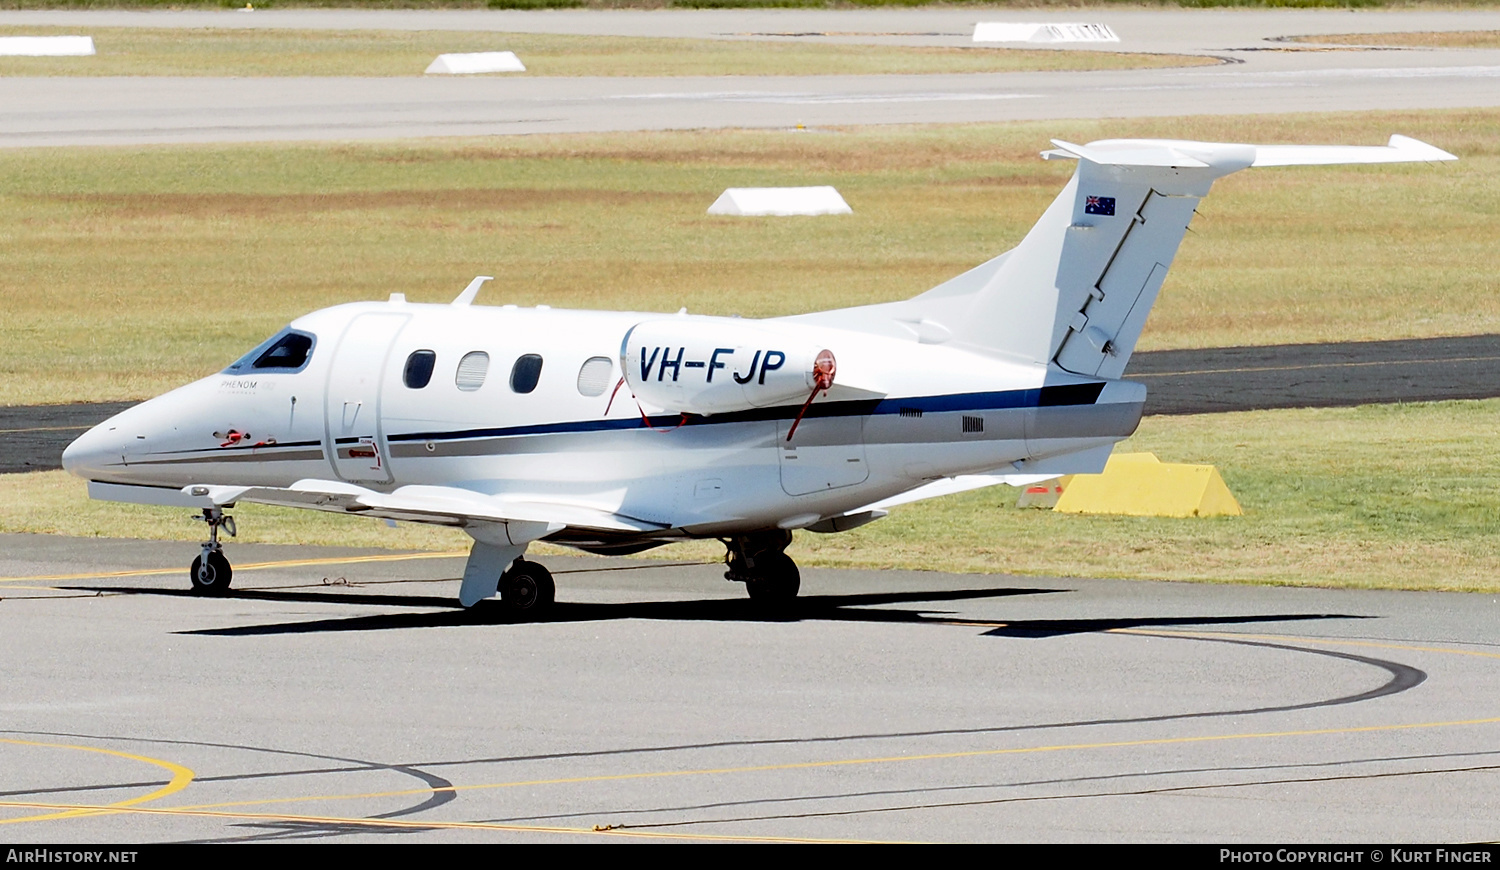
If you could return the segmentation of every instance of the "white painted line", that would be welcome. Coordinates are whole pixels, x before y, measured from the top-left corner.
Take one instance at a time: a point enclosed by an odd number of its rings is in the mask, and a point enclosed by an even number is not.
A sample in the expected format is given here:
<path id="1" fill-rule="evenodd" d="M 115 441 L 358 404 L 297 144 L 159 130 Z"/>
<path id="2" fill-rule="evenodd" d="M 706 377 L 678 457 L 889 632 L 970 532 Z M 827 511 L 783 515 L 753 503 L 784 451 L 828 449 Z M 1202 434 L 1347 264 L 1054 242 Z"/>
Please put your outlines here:
<path id="1" fill-rule="evenodd" d="M 788 95 L 779 97 L 745 98 L 739 102 L 752 102 L 792 104 L 866 104 L 991 101 L 1030 98 L 1038 95 L 1024 94 L 1006 94 L 964 93 L 926 94 L 915 93 L 911 94 L 872 94 Z"/>
<path id="2" fill-rule="evenodd" d="M 1036 98 L 1039 94 L 995 93 L 925 92 L 901 94 L 833 94 L 769 92 L 660 92 L 656 93 L 608 95 L 605 99 L 640 100 L 693 100 L 781 104 L 839 104 L 991 101 Z"/>

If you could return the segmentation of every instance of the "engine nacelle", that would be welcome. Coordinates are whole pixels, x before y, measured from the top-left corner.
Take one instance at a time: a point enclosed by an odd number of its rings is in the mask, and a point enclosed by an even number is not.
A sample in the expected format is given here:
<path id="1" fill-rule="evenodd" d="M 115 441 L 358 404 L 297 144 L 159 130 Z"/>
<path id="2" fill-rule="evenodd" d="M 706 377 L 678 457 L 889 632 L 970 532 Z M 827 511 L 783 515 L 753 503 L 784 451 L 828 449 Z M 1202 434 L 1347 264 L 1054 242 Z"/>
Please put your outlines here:
<path id="1" fill-rule="evenodd" d="M 833 381 L 833 354 L 760 327 L 731 320 L 652 320 L 635 325 L 626 334 L 621 347 L 621 363 L 626 383 L 639 400 L 669 410 L 705 415 L 804 401 L 815 387 Z"/>

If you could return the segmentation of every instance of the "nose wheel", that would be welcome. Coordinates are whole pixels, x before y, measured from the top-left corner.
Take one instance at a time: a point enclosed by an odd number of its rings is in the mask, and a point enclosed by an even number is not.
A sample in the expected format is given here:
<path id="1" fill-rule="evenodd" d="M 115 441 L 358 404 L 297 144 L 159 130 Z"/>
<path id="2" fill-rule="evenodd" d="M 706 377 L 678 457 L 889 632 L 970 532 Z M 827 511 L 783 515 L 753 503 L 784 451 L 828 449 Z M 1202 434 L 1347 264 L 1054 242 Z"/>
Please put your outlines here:
<path id="1" fill-rule="evenodd" d="M 223 529 L 232 537 L 236 536 L 236 529 L 233 518 L 224 514 L 221 508 L 203 509 L 203 515 L 198 518 L 206 523 L 209 529 L 209 539 L 203 543 L 201 553 L 194 560 L 190 568 L 191 589 L 198 595 L 221 595 L 230 588 L 232 577 L 232 567 L 222 551 L 222 546 L 219 540 L 219 529 Z"/>
<path id="2" fill-rule="evenodd" d="M 216 595 L 221 594 L 229 589 L 232 577 L 232 568 L 226 557 L 220 552 L 210 552 L 206 559 L 201 555 L 195 558 L 190 569 L 192 588 L 195 593 L 203 595 Z"/>

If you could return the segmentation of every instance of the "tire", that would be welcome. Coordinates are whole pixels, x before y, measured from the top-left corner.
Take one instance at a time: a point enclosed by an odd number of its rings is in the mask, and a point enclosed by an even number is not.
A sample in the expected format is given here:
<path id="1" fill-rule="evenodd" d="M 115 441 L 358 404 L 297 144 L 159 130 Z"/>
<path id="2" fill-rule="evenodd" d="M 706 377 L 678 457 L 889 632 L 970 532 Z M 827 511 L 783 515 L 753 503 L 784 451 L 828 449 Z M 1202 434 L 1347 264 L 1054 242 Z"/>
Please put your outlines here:
<path id="1" fill-rule="evenodd" d="M 190 569 L 191 588 L 198 595 L 221 595 L 229 590 L 232 578 L 232 569 L 230 564 L 221 552 L 211 552 L 208 558 L 207 569 L 203 577 L 199 577 L 199 570 L 202 563 L 202 554 L 195 558 Z"/>
<path id="2" fill-rule="evenodd" d="M 519 560 L 502 576 L 500 585 L 501 605 L 511 614 L 533 619 L 550 609 L 555 600 L 555 584 L 549 571 L 540 564 L 523 560 Z"/>
<path id="3" fill-rule="evenodd" d="M 746 582 L 747 593 L 754 602 L 770 605 L 786 604 L 795 600 L 800 589 L 800 573 L 794 561 L 783 553 L 759 557 L 754 573 L 755 577 Z"/>

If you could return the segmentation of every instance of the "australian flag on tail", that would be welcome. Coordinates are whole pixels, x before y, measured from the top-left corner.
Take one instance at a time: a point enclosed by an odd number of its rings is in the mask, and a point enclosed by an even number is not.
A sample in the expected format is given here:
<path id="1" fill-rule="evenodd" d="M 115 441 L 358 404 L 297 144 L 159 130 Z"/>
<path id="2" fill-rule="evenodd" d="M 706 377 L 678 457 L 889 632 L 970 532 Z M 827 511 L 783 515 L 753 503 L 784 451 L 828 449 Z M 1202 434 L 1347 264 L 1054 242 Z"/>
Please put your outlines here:
<path id="1" fill-rule="evenodd" d="M 1115 208 L 1116 202 L 1115 197 L 1087 196 L 1084 212 L 1088 214 L 1111 216 L 1115 215 Z"/>

